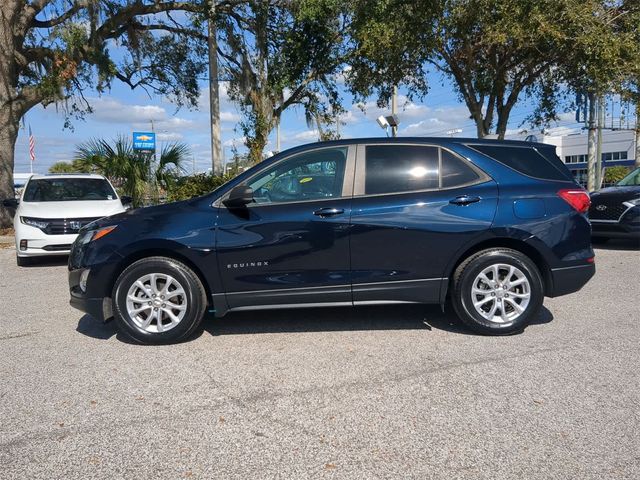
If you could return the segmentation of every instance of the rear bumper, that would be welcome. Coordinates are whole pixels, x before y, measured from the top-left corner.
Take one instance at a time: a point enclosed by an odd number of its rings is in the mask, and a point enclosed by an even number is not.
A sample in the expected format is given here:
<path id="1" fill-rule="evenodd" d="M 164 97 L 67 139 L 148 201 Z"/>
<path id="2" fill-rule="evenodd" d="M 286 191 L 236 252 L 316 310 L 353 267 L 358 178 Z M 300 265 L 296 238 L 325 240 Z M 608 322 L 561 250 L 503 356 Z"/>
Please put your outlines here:
<path id="1" fill-rule="evenodd" d="M 551 277 L 552 283 L 551 288 L 547 291 L 547 296 L 551 297 L 555 297 L 573 293 L 581 289 L 595 274 L 595 264 L 582 265 L 569 267 L 556 268 L 551 270 Z"/>

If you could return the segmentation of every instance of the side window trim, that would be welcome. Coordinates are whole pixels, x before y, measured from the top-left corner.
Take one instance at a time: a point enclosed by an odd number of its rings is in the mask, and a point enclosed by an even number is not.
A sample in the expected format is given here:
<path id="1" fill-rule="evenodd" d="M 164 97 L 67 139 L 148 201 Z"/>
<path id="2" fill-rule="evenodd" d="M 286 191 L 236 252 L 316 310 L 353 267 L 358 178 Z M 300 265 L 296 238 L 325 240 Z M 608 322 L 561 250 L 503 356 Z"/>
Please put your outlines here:
<path id="1" fill-rule="evenodd" d="M 357 150 L 355 166 L 355 176 L 353 192 L 353 197 L 374 197 L 381 196 L 410 194 L 422 192 L 435 192 L 445 190 L 450 190 L 467 187 L 484 183 L 492 179 L 491 177 L 465 157 L 449 148 L 437 144 L 421 143 L 390 143 L 387 144 L 383 143 L 363 143 L 357 145 Z M 433 147 L 438 148 L 439 184 L 439 188 L 413 190 L 409 191 L 369 194 L 365 194 L 366 166 L 366 147 L 370 145 L 395 145 L 402 146 Z M 457 157 L 461 160 L 478 175 L 478 179 L 467 183 L 444 188 L 442 185 L 442 151 L 444 150 Z"/>
<path id="2" fill-rule="evenodd" d="M 343 179 L 342 192 L 340 197 L 303 200 L 257 204 L 253 203 L 246 206 L 249 208 L 264 207 L 305 203 L 341 200 L 345 198 L 349 198 L 353 196 L 354 182 L 354 176 L 356 160 L 356 145 L 352 144 L 347 144 L 343 145 L 332 145 L 300 151 L 286 156 L 280 159 L 267 167 L 258 171 L 243 181 L 240 185 L 246 185 L 267 169 L 271 168 L 293 158 L 314 152 L 329 149 L 346 148 L 347 152 L 345 164 L 345 170 Z M 231 191 L 227 192 L 211 205 L 217 207 L 221 206 L 223 202 L 228 196 Z"/>

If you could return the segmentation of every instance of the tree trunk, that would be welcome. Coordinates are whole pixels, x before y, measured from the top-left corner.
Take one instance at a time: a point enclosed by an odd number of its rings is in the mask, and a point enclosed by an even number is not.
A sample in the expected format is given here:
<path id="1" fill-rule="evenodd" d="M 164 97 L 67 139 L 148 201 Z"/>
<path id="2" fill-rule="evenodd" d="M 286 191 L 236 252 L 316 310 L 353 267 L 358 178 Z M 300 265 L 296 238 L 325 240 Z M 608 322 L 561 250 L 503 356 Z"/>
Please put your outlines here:
<path id="1" fill-rule="evenodd" d="M 498 109 L 498 117 L 496 129 L 496 133 L 499 140 L 504 140 L 506 134 L 510 113 L 513 106 L 508 104 L 503 107 Z"/>
<path id="2" fill-rule="evenodd" d="M 590 192 L 594 191 L 596 186 L 596 103 L 596 99 L 595 95 L 590 93 L 588 96 L 589 105 L 588 122 L 589 129 L 588 130 L 588 146 L 587 179 L 587 190 Z"/>
<path id="3" fill-rule="evenodd" d="M 636 115 L 635 132 L 635 163 L 634 161 L 635 167 L 640 168 L 640 101 L 638 101 L 635 106 Z"/>
<path id="4" fill-rule="evenodd" d="M 264 149 L 267 143 L 268 139 L 268 132 L 256 131 L 252 138 L 248 138 L 246 144 L 248 148 L 249 152 L 249 159 L 251 164 L 254 165 L 262 161 Z"/>
<path id="5" fill-rule="evenodd" d="M 15 145 L 19 128 L 19 124 L 23 111 L 19 108 L 15 99 L 18 77 L 15 64 L 15 48 L 13 31 L 19 9 L 15 1 L 4 1 L 0 8 L 0 199 L 14 197 L 13 177 Z M 0 205 L 0 228 L 6 228 L 11 226 L 13 213 Z"/>
<path id="6" fill-rule="evenodd" d="M 14 197 L 14 184 L 13 179 L 14 159 L 15 145 L 18 133 L 20 117 L 11 114 L 10 106 L 0 105 L 0 200 Z M 11 226 L 14 212 L 4 207 L 0 206 L 0 228 L 7 228 Z"/>
<path id="7" fill-rule="evenodd" d="M 477 134 L 477 138 L 483 138 L 487 136 L 489 132 L 487 131 L 484 118 L 482 114 L 481 107 L 478 107 L 477 109 L 469 107 L 471 114 L 472 118 L 476 124 Z"/>

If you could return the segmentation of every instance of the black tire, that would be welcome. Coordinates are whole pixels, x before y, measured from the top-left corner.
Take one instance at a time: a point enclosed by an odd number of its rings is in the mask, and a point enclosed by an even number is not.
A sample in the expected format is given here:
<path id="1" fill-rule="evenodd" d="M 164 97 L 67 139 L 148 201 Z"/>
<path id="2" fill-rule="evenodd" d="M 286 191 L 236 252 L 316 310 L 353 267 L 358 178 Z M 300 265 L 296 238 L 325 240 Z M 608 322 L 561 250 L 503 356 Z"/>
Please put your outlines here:
<path id="1" fill-rule="evenodd" d="M 544 296 L 544 284 L 538 268 L 527 256 L 515 250 L 504 248 L 493 248 L 478 252 L 461 263 L 454 273 L 451 298 L 456 313 L 463 323 L 472 329 L 480 333 L 495 335 L 508 334 L 523 330 L 538 313 L 542 305 Z M 529 282 L 530 290 L 529 303 L 518 317 L 510 321 L 499 323 L 484 318 L 474 307 L 472 290 L 474 282 L 483 270 L 495 264 L 503 264 L 515 267 L 521 271 Z M 506 308 L 515 311 L 513 307 L 509 306 Z M 506 299 L 502 304 L 506 304 Z"/>
<path id="2" fill-rule="evenodd" d="M 33 259 L 29 257 L 21 257 L 17 255 L 16 256 L 16 260 L 17 266 L 22 267 L 28 266 L 32 265 L 33 261 Z"/>
<path id="3" fill-rule="evenodd" d="M 603 244 L 609 241 L 610 239 L 606 237 L 597 236 L 593 236 L 591 239 L 592 244 Z"/>
<path id="4" fill-rule="evenodd" d="M 146 344 L 161 344 L 176 343 L 186 339 L 198 328 L 203 318 L 207 304 L 205 288 L 199 278 L 189 267 L 178 261 L 170 258 L 156 256 L 138 260 L 123 271 L 115 282 L 112 295 L 114 310 L 114 318 L 119 329 L 122 333 L 139 343 Z M 127 311 L 127 295 L 130 288 L 136 281 L 145 275 L 154 273 L 169 275 L 178 281 L 184 290 L 187 307 L 184 316 L 177 325 L 164 332 L 147 332 L 137 325 Z"/>

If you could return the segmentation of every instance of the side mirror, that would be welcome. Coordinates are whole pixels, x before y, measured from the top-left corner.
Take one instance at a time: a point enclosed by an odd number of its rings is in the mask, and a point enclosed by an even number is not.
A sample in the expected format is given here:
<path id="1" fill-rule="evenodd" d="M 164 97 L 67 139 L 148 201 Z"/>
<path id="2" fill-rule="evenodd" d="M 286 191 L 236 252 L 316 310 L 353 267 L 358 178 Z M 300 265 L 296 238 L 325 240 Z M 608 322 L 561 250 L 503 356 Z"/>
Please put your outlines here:
<path id="1" fill-rule="evenodd" d="M 2 200 L 2 205 L 7 208 L 13 208 L 13 209 L 17 208 L 18 204 L 19 203 L 17 199 L 13 198 L 9 198 L 11 199 L 6 199 Z"/>
<path id="2" fill-rule="evenodd" d="M 226 207 L 231 209 L 236 208 L 244 208 L 248 204 L 254 201 L 253 193 L 254 193 L 252 188 L 248 186 L 244 185 L 240 185 L 233 188 L 230 192 L 227 198 L 222 202 Z"/>
<path id="3" fill-rule="evenodd" d="M 131 206 L 133 202 L 133 201 L 132 197 L 128 196 L 121 196 L 120 199 L 123 206 L 127 206 L 127 205 Z"/>

